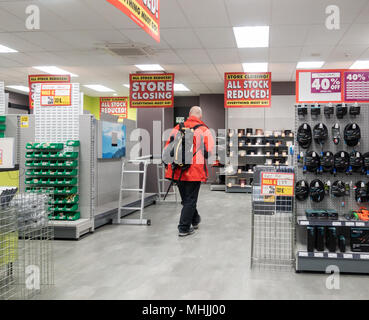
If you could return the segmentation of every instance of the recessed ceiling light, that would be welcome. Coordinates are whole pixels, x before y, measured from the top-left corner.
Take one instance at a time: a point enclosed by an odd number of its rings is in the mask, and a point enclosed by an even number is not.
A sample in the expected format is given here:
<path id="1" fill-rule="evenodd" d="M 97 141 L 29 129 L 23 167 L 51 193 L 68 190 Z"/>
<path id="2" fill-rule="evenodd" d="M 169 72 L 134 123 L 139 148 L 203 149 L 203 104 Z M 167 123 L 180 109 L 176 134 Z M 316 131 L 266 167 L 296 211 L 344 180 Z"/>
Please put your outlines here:
<path id="1" fill-rule="evenodd" d="M 142 71 L 164 71 L 164 70 L 160 65 L 156 64 L 144 64 L 140 65 L 135 65 L 136 67 Z"/>
<path id="2" fill-rule="evenodd" d="M 115 93 L 114 92 L 113 96 L 117 96 L 119 94 Z"/>
<path id="3" fill-rule="evenodd" d="M 123 86 L 129 89 L 130 87 L 130 85 L 128 84 L 123 84 Z"/>
<path id="4" fill-rule="evenodd" d="M 233 30 L 236 40 L 238 48 L 248 48 L 269 47 L 269 26 L 256 26 L 254 27 L 234 27 Z"/>
<path id="5" fill-rule="evenodd" d="M 3 45 L 0 45 L 0 53 L 15 53 L 19 51 L 10 48 Z"/>
<path id="6" fill-rule="evenodd" d="M 13 89 L 15 90 L 24 92 L 29 93 L 29 87 L 28 87 L 21 85 L 10 85 L 6 86 L 6 88 Z"/>
<path id="7" fill-rule="evenodd" d="M 102 85 L 84 85 L 84 87 L 86 87 L 95 91 L 100 92 L 112 92 L 116 91 L 114 90 Z"/>
<path id="8" fill-rule="evenodd" d="M 55 66 L 34 66 L 33 68 L 44 72 L 49 74 L 56 75 L 69 75 L 72 77 L 78 77 L 78 75 L 72 73 Z"/>
<path id="9" fill-rule="evenodd" d="M 267 72 L 268 70 L 268 63 L 244 63 L 242 64 L 244 72 Z"/>
<path id="10" fill-rule="evenodd" d="M 186 91 L 190 91 L 190 89 L 188 89 L 184 84 L 180 84 L 176 83 L 174 85 L 174 91 L 181 91 L 185 92 Z"/>
<path id="11" fill-rule="evenodd" d="M 350 69 L 368 69 L 369 67 L 369 60 L 359 60 L 355 62 L 351 65 Z"/>
<path id="12" fill-rule="evenodd" d="M 297 67 L 295 68 L 300 69 L 308 69 L 321 68 L 324 64 L 326 62 L 322 61 L 307 61 L 303 62 L 298 62 Z"/>

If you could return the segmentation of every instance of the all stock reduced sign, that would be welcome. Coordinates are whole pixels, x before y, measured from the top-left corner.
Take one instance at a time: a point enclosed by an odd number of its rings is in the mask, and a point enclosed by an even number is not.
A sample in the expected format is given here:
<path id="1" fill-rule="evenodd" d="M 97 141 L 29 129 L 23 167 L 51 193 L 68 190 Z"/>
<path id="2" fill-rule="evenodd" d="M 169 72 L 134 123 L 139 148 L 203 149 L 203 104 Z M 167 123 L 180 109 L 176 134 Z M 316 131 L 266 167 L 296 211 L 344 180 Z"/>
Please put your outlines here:
<path id="1" fill-rule="evenodd" d="M 174 74 L 130 74 L 130 108 L 170 108 L 174 107 Z"/>
<path id="2" fill-rule="evenodd" d="M 257 73 L 225 73 L 225 98 L 224 104 L 225 108 L 232 108 L 241 107 L 245 108 L 260 107 L 271 107 L 271 72 Z"/>
<path id="3" fill-rule="evenodd" d="M 127 117 L 128 97 L 100 97 L 100 114 L 105 113 L 117 116 L 119 117 L 119 120 L 126 119 Z"/>

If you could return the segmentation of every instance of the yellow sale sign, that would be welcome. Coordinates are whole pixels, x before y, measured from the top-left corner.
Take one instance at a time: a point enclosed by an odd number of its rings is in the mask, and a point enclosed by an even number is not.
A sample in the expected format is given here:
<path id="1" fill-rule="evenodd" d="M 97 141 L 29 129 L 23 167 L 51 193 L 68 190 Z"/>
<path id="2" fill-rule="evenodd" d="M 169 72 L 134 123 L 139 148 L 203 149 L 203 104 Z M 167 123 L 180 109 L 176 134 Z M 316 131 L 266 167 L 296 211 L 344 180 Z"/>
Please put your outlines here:
<path id="1" fill-rule="evenodd" d="M 41 87 L 41 106 L 70 106 L 71 104 L 71 97 L 72 85 L 70 84 L 42 84 Z"/>
<path id="2" fill-rule="evenodd" d="M 295 179 L 294 173 L 290 173 L 268 172 L 262 172 L 261 190 L 261 194 L 265 196 L 283 196 L 290 197 L 294 196 L 294 177 Z"/>

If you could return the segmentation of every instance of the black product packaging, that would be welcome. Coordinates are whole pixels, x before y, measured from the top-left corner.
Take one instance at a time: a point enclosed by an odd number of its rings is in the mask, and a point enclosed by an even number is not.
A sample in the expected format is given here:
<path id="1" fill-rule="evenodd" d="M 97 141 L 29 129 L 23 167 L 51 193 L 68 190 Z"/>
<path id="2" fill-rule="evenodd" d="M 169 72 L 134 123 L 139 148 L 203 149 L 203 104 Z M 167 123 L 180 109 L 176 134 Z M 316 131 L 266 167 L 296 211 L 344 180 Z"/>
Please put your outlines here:
<path id="1" fill-rule="evenodd" d="M 329 227 L 327 230 L 326 245 L 327 249 L 331 252 L 336 252 L 337 244 L 337 232 L 335 227 Z"/>
<path id="2" fill-rule="evenodd" d="M 351 237 L 350 241 L 351 245 L 351 250 L 354 252 L 369 252 L 369 229 L 367 228 L 351 228 Z"/>
<path id="3" fill-rule="evenodd" d="M 346 238 L 342 235 L 340 235 L 338 241 L 339 248 L 340 252 L 344 253 L 345 251 L 346 253 Z"/>
<path id="4" fill-rule="evenodd" d="M 325 233 L 325 228 L 323 227 L 317 227 L 316 232 L 316 247 L 317 251 L 324 251 Z"/>
<path id="5" fill-rule="evenodd" d="M 315 245 L 316 241 L 316 231 L 315 227 L 309 226 L 307 228 L 307 251 L 310 252 L 314 252 Z"/>

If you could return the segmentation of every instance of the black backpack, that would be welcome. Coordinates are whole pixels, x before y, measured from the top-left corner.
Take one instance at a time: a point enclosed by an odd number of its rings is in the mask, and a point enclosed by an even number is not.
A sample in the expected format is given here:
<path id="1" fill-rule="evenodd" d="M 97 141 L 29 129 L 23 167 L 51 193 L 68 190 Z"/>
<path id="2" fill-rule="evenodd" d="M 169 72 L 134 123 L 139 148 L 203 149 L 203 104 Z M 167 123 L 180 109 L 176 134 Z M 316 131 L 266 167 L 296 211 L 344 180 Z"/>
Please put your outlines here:
<path id="1" fill-rule="evenodd" d="M 190 128 L 185 127 L 183 123 L 180 123 L 178 131 L 176 135 L 170 137 L 170 142 L 167 147 L 165 147 L 163 151 L 162 160 L 165 166 L 171 165 L 172 169 L 172 182 L 169 187 L 167 193 L 164 198 L 166 197 L 170 189 L 174 182 L 178 182 L 181 178 L 184 171 L 188 169 L 193 163 L 193 159 L 197 153 L 201 149 L 201 145 L 198 150 L 194 150 L 194 132 L 200 127 L 205 125 L 200 124 Z M 180 175 L 178 180 L 174 180 L 175 172 L 180 169 Z"/>

